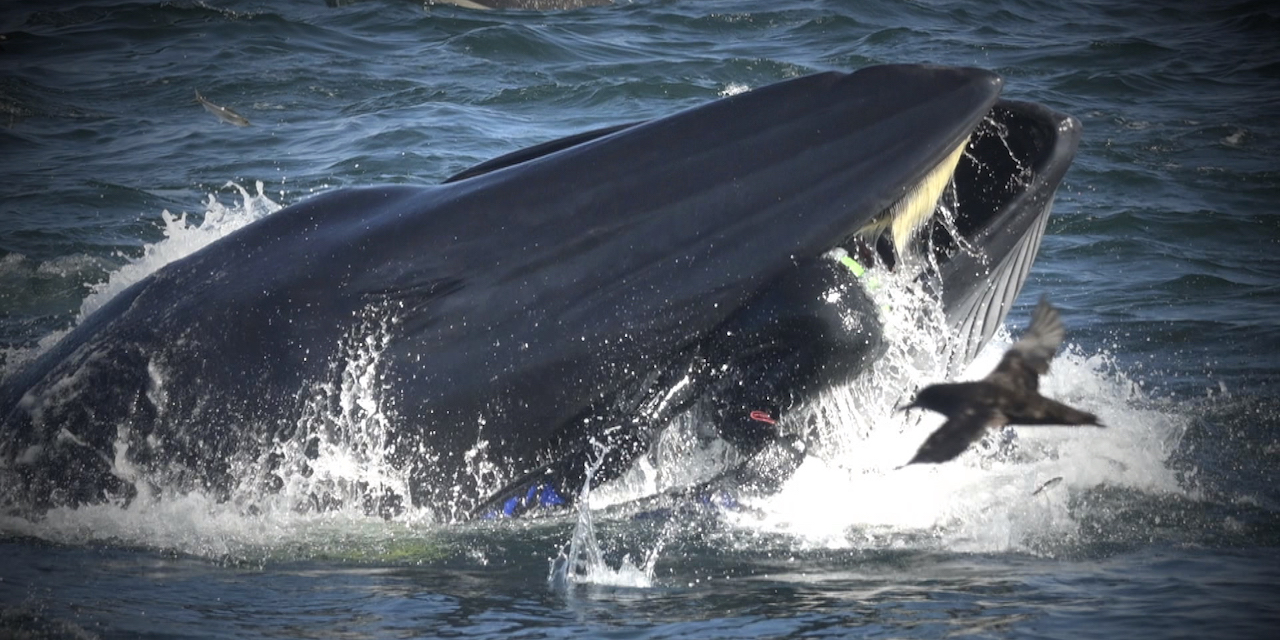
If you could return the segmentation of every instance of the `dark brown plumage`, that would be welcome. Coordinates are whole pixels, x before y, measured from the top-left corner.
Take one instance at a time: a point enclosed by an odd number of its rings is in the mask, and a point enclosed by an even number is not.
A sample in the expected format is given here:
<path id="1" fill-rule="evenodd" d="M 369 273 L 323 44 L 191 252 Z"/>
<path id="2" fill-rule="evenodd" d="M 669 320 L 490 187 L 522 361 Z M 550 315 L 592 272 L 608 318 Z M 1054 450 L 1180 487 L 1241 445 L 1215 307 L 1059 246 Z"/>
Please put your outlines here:
<path id="1" fill-rule="evenodd" d="M 1103 426 L 1094 415 L 1044 397 L 1038 392 L 1038 377 L 1048 371 L 1049 364 L 1065 334 L 1058 311 L 1042 298 L 1033 311 L 1030 325 L 1021 338 L 1008 349 L 994 371 L 979 381 L 930 385 L 919 392 L 913 402 L 901 409 L 924 408 L 947 415 L 947 421 L 926 440 L 908 464 L 945 462 L 955 458 L 988 429 L 1010 424 L 1039 425 Z"/>

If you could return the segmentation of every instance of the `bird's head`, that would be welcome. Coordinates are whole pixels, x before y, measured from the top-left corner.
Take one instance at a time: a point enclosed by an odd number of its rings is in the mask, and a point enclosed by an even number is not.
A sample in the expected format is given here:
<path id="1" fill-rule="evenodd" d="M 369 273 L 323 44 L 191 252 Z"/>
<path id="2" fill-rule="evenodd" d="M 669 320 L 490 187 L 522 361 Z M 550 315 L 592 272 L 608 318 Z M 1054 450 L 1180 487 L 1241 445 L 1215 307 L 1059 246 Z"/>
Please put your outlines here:
<path id="1" fill-rule="evenodd" d="M 946 390 L 943 385 L 930 385 L 920 390 L 917 394 L 913 401 L 898 408 L 898 412 L 904 412 L 910 409 L 927 409 L 941 412 L 940 409 L 949 403 L 947 399 L 947 395 Z"/>

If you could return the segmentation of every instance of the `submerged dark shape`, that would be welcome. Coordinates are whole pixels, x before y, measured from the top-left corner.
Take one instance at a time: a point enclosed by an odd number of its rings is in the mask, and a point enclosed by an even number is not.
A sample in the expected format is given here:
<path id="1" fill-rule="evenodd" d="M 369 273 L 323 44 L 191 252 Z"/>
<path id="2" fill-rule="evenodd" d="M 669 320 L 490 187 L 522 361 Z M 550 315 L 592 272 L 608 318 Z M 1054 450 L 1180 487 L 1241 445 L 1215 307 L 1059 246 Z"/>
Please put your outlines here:
<path id="1" fill-rule="evenodd" d="M 1078 410 L 1041 395 L 1038 390 L 1038 377 L 1048 372 L 1049 364 L 1065 335 L 1059 312 L 1043 297 L 1033 311 L 1031 323 L 1021 339 L 1008 349 L 995 369 L 981 381 L 935 384 L 921 389 L 913 402 L 901 409 L 924 408 L 947 415 L 947 421 L 929 436 L 908 464 L 945 462 L 954 459 L 989 429 L 1012 424 L 1027 425 L 1103 426 L 1094 414 Z"/>
<path id="2" fill-rule="evenodd" d="M 999 76 L 976 69 L 894 65 L 794 79 L 647 122 L 582 134 L 503 156 L 434 187 L 387 186 L 333 191 L 281 210 L 155 272 L 117 296 L 0 389 L 0 496 L 11 511 L 134 498 L 139 492 L 201 490 L 225 499 L 274 489 L 311 474 L 318 449 L 336 440 L 397 470 L 408 482 L 361 489 L 370 509 L 393 512 L 405 503 L 433 508 L 443 519 L 500 513 L 571 500 L 597 450 L 606 453 L 595 483 L 618 476 L 677 414 L 700 406 L 747 461 L 724 480 L 757 485 L 784 478 L 801 454 L 796 439 L 778 429 L 788 412 L 824 388 L 849 381 L 883 353 L 878 309 L 832 250 L 847 250 L 863 267 L 890 268 L 902 251 L 931 251 L 921 276 L 933 283 L 969 355 L 999 327 L 1035 256 L 1054 191 L 1076 150 L 1078 122 L 1037 105 L 999 100 Z M 951 226 L 928 214 L 956 161 L 953 189 L 957 214 Z M 315 508 L 344 500 L 335 490 L 311 495 Z"/>

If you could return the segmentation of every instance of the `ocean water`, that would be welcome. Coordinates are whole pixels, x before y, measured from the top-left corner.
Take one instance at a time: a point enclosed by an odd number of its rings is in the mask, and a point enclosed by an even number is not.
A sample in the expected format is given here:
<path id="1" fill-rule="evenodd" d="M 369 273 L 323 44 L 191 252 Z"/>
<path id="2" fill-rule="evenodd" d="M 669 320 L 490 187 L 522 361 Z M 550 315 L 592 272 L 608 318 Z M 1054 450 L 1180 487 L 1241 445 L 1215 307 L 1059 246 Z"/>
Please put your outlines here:
<path id="1" fill-rule="evenodd" d="M 0 633 L 38 630 L 53 637 L 733 637 L 1270 637 L 1280 625 L 1280 227 L 1280 11 L 1267 2 L 859 2 L 644 0 L 566 11 L 483 11 L 417 2 L 17 2 L 0 10 L 0 370 L 11 373 L 130 282 L 278 208 L 336 187 L 391 183 L 430 184 L 497 154 L 582 130 L 653 117 L 787 78 L 890 61 L 984 66 L 1005 76 L 1005 96 L 1041 102 L 1080 118 L 1085 130 L 1077 159 L 1061 187 L 1041 252 L 1008 326 L 962 376 L 983 375 L 1044 293 L 1063 309 L 1069 343 L 1043 384 L 1048 393 L 1097 412 L 1110 427 L 1106 431 L 1014 430 L 1019 456 L 975 455 L 937 468 L 893 470 L 937 423 L 891 413 L 905 387 L 934 379 L 937 369 L 895 366 L 874 389 L 842 389 L 815 408 L 832 435 L 824 457 L 810 459 L 778 495 L 735 512 L 650 513 L 627 504 L 650 480 L 642 473 L 591 495 L 592 510 L 518 521 L 441 525 L 412 512 L 387 522 L 352 510 L 302 514 L 283 507 L 249 513 L 201 495 L 163 492 L 129 506 L 54 510 L 39 519 L 0 517 Z M 357 479 L 380 470 L 338 448 L 329 460 L 335 478 Z M 195 102 L 195 92 L 248 118 L 247 128 L 225 124 Z M 904 328 L 896 340 L 925 348 L 940 337 Z"/>

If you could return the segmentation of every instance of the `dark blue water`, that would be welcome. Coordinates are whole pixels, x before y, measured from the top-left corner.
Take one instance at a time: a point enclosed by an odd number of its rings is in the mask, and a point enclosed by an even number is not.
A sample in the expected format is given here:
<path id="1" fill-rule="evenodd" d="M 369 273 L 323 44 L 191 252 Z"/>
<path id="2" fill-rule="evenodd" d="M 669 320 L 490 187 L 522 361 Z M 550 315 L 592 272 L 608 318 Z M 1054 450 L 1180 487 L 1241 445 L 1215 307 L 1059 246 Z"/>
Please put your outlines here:
<path id="1" fill-rule="evenodd" d="M 1070 345 L 1045 383 L 1049 392 L 1095 409 L 1112 428 L 1093 438 L 1062 432 L 1024 436 L 1028 450 L 1054 452 L 1032 461 L 971 463 L 895 476 L 869 461 L 917 436 L 914 425 L 889 421 L 825 464 L 806 465 L 778 498 L 737 515 L 691 514 L 672 524 L 613 508 L 593 515 L 600 554 L 585 577 L 565 586 L 548 581 L 552 560 L 583 526 L 575 517 L 444 527 L 412 513 L 390 523 L 353 513 L 244 512 L 198 495 L 162 495 L 130 506 L 58 510 L 37 521 L 0 519 L 0 628 L 115 637 L 826 637 L 830 636 L 1269 637 L 1280 621 L 1280 245 L 1280 12 L 1267 2 L 1173 3 L 643 1 L 563 12 L 485 12 L 413 2 L 162 2 L 6 3 L 0 12 L 0 353 L 7 374 L 127 283 L 272 210 L 334 187 L 386 183 L 429 184 L 493 155 L 589 128 L 652 117 L 797 75 L 885 62 L 928 62 L 986 67 L 1006 77 L 1005 96 L 1041 102 L 1080 118 L 1086 134 L 1061 190 L 1042 250 L 1010 325 L 1019 329 L 1042 292 L 1064 309 Z M 249 127 L 226 125 L 194 102 L 195 91 L 246 116 Z M 992 366 L 999 347 L 980 356 L 975 371 Z"/>

